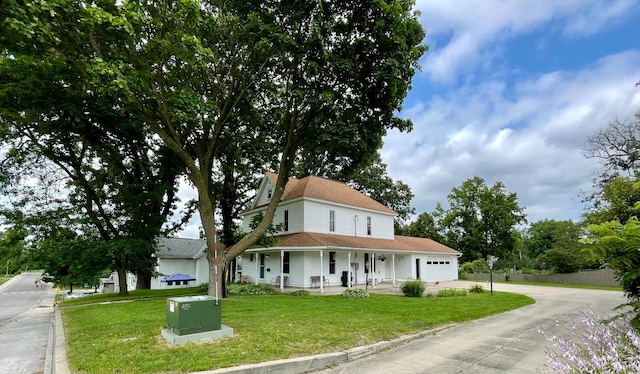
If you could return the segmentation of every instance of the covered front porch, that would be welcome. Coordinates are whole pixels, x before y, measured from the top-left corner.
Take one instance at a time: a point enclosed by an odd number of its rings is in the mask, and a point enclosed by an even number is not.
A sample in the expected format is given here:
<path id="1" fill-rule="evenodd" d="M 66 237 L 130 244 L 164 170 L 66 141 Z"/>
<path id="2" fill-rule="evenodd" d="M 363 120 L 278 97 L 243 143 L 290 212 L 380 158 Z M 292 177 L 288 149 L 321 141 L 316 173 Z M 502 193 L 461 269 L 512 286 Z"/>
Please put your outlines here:
<path id="1" fill-rule="evenodd" d="M 321 293 L 328 289 L 335 288 L 342 289 L 352 287 L 374 287 L 381 284 L 387 284 L 395 287 L 398 281 L 411 278 L 411 267 L 408 266 L 410 254 L 399 254 L 387 251 L 370 249 L 320 248 L 314 249 L 307 248 L 303 249 L 263 249 L 249 250 L 243 255 L 242 268 L 242 278 L 250 283 L 271 285 L 282 290 L 286 288 L 317 290 Z"/>

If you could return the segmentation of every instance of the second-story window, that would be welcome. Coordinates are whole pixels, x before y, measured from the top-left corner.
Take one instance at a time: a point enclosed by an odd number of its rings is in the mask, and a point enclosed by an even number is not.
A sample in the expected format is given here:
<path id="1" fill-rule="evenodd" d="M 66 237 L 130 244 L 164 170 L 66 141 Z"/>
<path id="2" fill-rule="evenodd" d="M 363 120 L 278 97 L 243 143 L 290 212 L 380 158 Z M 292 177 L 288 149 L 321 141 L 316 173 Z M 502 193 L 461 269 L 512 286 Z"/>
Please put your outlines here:
<path id="1" fill-rule="evenodd" d="M 371 235 L 372 233 L 372 220 L 371 216 L 367 216 L 367 235 Z"/>
<path id="2" fill-rule="evenodd" d="M 289 231 L 289 212 L 288 210 L 284 210 L 284 230 L 285 232 Z"/>
<path id="3" fill-rule="evenodd" d="M 335 210 L 330 210 L 329 213 L 329 231 L 331 232 L 335 232 Z"/>

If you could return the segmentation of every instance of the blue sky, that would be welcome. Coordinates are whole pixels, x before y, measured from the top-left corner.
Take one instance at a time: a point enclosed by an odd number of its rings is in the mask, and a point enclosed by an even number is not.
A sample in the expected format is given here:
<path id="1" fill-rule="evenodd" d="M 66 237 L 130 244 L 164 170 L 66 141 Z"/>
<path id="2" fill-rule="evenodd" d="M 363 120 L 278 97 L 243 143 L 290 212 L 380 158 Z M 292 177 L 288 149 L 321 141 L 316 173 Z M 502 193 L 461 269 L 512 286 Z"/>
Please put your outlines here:
<path id="1" fill-rule="evenodd" d="M 488 185 L 502 180 L 508 192 L 516 192 L 530 223 L 543 219 L 579 220 L 583 210 L 581 191 L 590 191 L 593 172 L 598 166 L 597 161 L 585 159 L 580 149 L 587 137 L 616 119 L 630 119 L 640 108 L 640 87 L 634 86 L 640 79 L 640 1 L 632 0 L 509 0 L 456 0 L 419 0 L 416 5 L 421 13 L 420 20 L 427 33 L 425 43 L 431 47 L 420 61 L 422 69 L 416 73 L 401 116 L 412 119 L 415 128 L 410 134 L 391 132 L 386 136 L 381 154 L 391 177 L 409 185 L 415 195 L 413 205 L 418 213 L 432 211 L 438 201 L 447 207 L 447 195 L 465 180 L 477 175 L 485 179 Z"/>
<path id="2" fill-rule="evenodd" d="M 580 149 L 587 137 L 616 119 L 630 119 L 640 108 L 640 87 L 634 86 L 640 79 L 640 0 L 417 0 L 416 7 L 421 13 L 420 20 L 427 33 L 425 41 L 431 48 L 420 61 L 421 71 L 416 72 L 412 89 L 408 94 L 401 116 L 412 119 L 415 128 L 409 134 L 392 131 L 385 138 L 381 154 L 390 176 L 409 185 L 415 196 L 412 204 L 418 213 L 432 211 L 438 201 L 447 207 L 447 195 L 464 181 L 475 176 L 483 177 L 489 186 L 500 180 L 509 192 L 515 192 L 530 222 L 547 219 L 578 221 L 583 212 L 580 191 L 590 191 L 593 173 L 599 164 L 584 157 Z M 197 238 L 197 224 L 191 224 L 180 236 Z M 195 197 L 193 191 L 183 191 L 183 199 Z"/>

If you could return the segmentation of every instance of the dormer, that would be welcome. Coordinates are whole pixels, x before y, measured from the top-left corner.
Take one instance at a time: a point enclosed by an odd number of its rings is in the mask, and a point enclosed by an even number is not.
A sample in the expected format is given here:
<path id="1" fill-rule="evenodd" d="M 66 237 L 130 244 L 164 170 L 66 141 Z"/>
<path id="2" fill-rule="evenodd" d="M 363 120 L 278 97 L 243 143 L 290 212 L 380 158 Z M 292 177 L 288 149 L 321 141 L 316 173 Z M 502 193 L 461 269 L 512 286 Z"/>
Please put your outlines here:
<path id="1" fill-rule="evenodd" d="M 260 185 L 257 191 L 257 194 L 250 209 L 266 205 L 270 202 L 275 190 L 275 186 L 277 182 L 277 174 L 271 173 L 267 173 L 262 180 Z"/>

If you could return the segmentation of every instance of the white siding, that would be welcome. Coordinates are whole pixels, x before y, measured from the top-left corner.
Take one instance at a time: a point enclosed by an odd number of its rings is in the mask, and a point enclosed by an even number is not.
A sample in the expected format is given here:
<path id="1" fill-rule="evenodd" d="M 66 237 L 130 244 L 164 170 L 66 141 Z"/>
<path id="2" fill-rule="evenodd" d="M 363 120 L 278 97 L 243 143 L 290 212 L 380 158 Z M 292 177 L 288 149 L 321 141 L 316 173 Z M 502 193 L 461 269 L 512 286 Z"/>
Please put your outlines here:
<path id="1" fill-rule="evenodd" d="M 394 239 L 393 226 L 394 220 L 392 216 L 370 211 L 314 201 L 305 201 L 304 210 L 304 232 L 310 232 L 354 236 L 362 237 L 367 236 L 367 217 L 370 216 L 372 221 L 372 232 L 370 236 L 374 238 Z M 335 231 L 331 232 L 329 226 L 329 210 L 335 210 Z"/>
<path id="2" fill-rule="evenodd" d="M 304 229 L 304 225 L 303 204 L 301 200 L 291 203 L 281 203 L 278 207 L 275 214 L 273 222 L 274 225 L 283 224 L 284 222 L 284 211 L 287 210 L 289 211 L 289 230 L 285 232 L 286 231 L 281 232 L 284 234 L 288 234 L 302 232 Z"/>
<path id="3" fill-rule="evenodd" d="M 267 177 L 265 177 L 261 185 L 262 189 L 259 189 L 258 194 L 256 197 L 256 201 L 255 206 L 262 206 L 268 204 L 270 201 L 269 191 L 270 189 L 272 194 L 274 190 L 274 186 L 271 183 Z"/>

